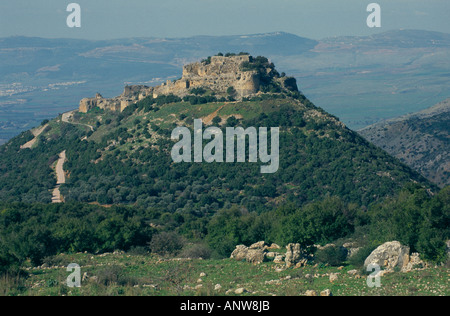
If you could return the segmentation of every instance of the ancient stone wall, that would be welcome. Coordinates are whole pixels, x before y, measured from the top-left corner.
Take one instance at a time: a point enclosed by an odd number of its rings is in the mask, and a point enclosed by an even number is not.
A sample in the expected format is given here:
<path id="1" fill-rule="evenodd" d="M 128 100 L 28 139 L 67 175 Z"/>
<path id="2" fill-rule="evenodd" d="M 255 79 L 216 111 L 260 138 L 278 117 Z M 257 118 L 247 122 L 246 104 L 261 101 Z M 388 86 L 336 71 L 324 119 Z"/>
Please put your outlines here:
<path id="1" fill-rule="evenodd" d="M 183 66 L 183 74 L 181 79 L 173 81 L 168 81 L 159 86 L 153 87 L 149 87 L 141 85 L 126 86 L 122 95 L 112 99 L 106 99 L 98 94 L 93 98 L 86 98 L 80 101 L 79 111 L 85 113 L 94 107 L 98 107 L 102 109 L 116 111 L 123 111 L 126 107 L 139 101 L 148 96 L 158 97 L 160 95 L 172 94 L 183 97 L 189 94 L 190 89 L 200 87 L 212 90 L 219 96 L 227 96 L 227 92 L 230 87 L 234 88 L 237 94 L 235 97 L 239 99 L 257 93 L 260 89 L 260 78 L 258 72 L 253 70 L 247 71 L 242 71 L 242 63 L 251 61 L 251 56 L 247 55 L 231 56 L 232 57 L 217 56 L 211 57 L 209 61 L 198 62 Z M 285 89 L 292 90 L 296 90 L 296 83 L 294 78 L 289 79 L 287 77 L 282 80 L 281 84 Z"/>

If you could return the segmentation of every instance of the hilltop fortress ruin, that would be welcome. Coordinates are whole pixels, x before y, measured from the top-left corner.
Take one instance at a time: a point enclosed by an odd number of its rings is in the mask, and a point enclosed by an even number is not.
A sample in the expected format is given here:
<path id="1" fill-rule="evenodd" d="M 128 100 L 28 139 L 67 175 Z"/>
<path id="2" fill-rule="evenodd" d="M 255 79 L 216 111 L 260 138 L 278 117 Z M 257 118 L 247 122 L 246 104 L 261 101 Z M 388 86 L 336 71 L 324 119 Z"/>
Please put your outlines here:
<path id="1" fill-rule="evenodd" d="M 90 109 L 97 107 L 106 110 L 121 112 L 130 105 L 134 104 L 147 97 L 152 96 L 154 99 L 161 95 L 167 95 L 172 94 L 182 98 L 191 94 L 192 89 L 199 88 L 210 90 L 217 96 L 227 96 L 230 92 L 230 88 L 235 94 L 236 99 L 240 99 L 253 95 L 270 86 L 273 89 L 285 89 L 291 91 L 298 91 L 296 80 L 292 77 L 280 76 L 272 64 L 264 57 L 260 57 L 254 58 L 247 54 L 238 54 L 240 55 L 222 56 L 214 56 L 202 61 L 186 65 L 183 68 L 182 78 L 174 81 L 168 81 L 159 86 L 153 87 L 149 87 L 141 85 L 126 86 L 123 93 L 118 97 L 107 99 L 98 94 L 93 98 L 86 98 L 81 100 L 79 107 L 79 111 L 86 114 Z"/>

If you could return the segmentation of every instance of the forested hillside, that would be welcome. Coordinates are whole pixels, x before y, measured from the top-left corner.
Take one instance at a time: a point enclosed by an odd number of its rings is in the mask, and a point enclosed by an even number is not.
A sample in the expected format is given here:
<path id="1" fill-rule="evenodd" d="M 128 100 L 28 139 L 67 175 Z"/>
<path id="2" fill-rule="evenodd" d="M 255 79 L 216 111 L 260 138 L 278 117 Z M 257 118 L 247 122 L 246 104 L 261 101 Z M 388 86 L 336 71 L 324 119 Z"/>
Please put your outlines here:
<path id="1" fill-rule="evenodd" d="M 72 122 L 63 122 L 60 117 L 49 122 L 32 149 L 19 148 L 33 137 L 28 131 L 0 148 L 0 199 L 4 201 L 39 202 L 51 202 L 51 190 L 57 183 L 52 168 L 61 151 L 66 150 L 67 160 L 64 166 L 68 182 L 60 188 L 66 201 L 94 202 L 105 205 L 122 204 L 161 208 L 173 213 L 195 213 L 199 215 L 214 213 L 217 209 L 238 205 L 252 211 L 263 211 L 288 201 L 300 205 L 329 196 L 340 196 L 344 201 L 366 206 L 394 194 L 407 183 L 418 182 L 430 189 L 435 190 L 424 178 L 347 128 L 334 117 L 315 107 L 300 94 L 296 99 L 281 93 L 237 102 L 191 102 L 172 97 L 148 98 L 120 113 L 111 112 L 94 109 L 87 114 L 75 113 Z M 215 114 L 212 124 L 220 126 L 224 132 L 227 126 L 280 127 L 280 167 L 277 173 L 261 175 L 260 164 L 232 163 L 174 164 L 170 155 L 174 141 L 169 138 L 175 126 L 191 126 L 194 119 L 207 117 Z M 94 132 L 87 127 L 93 126 Z"/>

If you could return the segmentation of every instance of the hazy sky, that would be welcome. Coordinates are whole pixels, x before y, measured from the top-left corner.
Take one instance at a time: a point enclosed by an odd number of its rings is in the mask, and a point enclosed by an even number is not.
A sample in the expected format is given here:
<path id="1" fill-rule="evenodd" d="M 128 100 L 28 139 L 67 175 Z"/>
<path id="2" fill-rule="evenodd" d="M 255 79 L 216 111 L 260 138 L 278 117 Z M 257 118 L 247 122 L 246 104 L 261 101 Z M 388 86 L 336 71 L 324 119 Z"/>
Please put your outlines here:
<path id="1" fill-rule="evenodd" d="M 197 35 L 224 35 L 249 34 L 282 31 L 315 39 L 340 35 L 363 35 L 396 29 L 421 29 L 450 33 L 450 0 L 290 0 L 102 0 L 0 0 L 0 37 L 19 35 L 28 36 L 97 39 L 107 39 L 133 37 L 187 37 Z M 366 26 L 366 19 L 369 14 L 366 10 L 367 5 L 373 2 L 380 3 L 382 27 L 372 29 Z M 70 13 L 66 11 L 67 5 L 74 2 L 81 6 L 81 28 L 69 28 L 66 24 L 66 18 Z"/>

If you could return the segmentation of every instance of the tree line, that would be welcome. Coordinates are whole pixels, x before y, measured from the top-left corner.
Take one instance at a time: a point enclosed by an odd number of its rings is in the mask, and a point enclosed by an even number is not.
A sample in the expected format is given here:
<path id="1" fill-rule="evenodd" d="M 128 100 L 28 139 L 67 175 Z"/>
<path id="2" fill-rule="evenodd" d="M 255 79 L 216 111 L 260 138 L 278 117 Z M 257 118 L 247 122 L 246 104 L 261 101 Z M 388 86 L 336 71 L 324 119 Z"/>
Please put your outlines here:
<path id="1" fill-rule="evenodd" d="M 128 251 L 140 247 L 156 253 L 172 254 L 183 247 L 179 240 L 184 240 L 191 244 L 204 245 L 203 253 L 212 253 L 217 257 L 228 257 L 238 244 L 248 245 L 261 240 L 280 244 L 299 243 L 304 247 L 319 244 L 323 245 L 340 239 L 351 238 L 366 247 L 373 247 L 387 241 L 397 240 L 410 247 L 413 252 L 419 252 L 426 261 L 441 262 L 447 259 L 445 240 L 450 239 L 450 187 L 445 188 L 435 196 L 430 196 L 427 191 L 415 185 L 408 185 L 397 195 L 367 209 L 351 203 L 346 203 L 337 197 L 327 197 L 320 201 L 309 203 L 301 207 L 288 203 L 262 213 L 251 212 L 239 206 L 224 208 L 207 216 L 191 214 L 170 213 L 163 209 L 116 206 L 110 208 L 82 203 L 50 204 L 0 203 L 0 272 L 15 272 L 27 260 L 38 266 L 47 257 L 62 253 L 88 252 L 96 254 L 118 250 Z"/>

